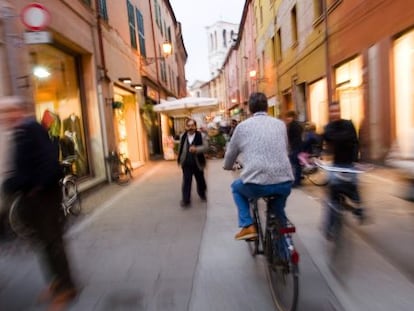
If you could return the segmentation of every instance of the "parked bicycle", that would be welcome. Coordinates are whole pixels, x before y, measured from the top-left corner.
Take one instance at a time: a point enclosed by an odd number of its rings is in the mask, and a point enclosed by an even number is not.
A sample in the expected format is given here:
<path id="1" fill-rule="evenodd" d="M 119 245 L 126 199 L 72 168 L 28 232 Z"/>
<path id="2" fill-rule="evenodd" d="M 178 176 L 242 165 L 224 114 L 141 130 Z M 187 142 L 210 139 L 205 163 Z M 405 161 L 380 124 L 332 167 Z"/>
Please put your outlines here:
<path id="1" fill-rule="evenodd" d="M 296 310 L 299 296 L 299 255 L 293 243 L 292 235 L 296 230 L 295 226 L 287 219 L 284 222 L 271 212 L 272 201 L 276 196 L 268 196 L 257 199 L 250 200 L 250 204 L 253 220 L 257 230 L 258 238 L 247 240 L 252 257 L 262 253 L 266 258 L 266 267 L 267 277 L 270 287 L 273 300 L 279 311 L 292 311 Z M 265 202 L 265 210 L 259 210 L 259 201 L 261 199 Z"/>
<path id="2" fill-rule="evenodd" d="M 64 159 L 61 163 L 63 169 L 64 177 L 60 181 L 62 189 L 62 207 L 65 216 L 69 215 L 69 214 L 77 216 L 81 213 L 81 200 L 77 184 L 77 177 L 75 173 L 74 175 L 73 168 L 74 163 L 76 160 L 76 156 L 71 156 Z"/>
<path id="3" fill-rule="evenodd" d="M 127 158 L 125 154 L 121 154 L 115 151 L 111 151 L 106 159 L 108 163 L 111 175 L 111 180 L 115 182 L 120 185 L 124 185 L 128 184 L 133 177 L 132 174 L 133 168 L 130 159 Z"/>

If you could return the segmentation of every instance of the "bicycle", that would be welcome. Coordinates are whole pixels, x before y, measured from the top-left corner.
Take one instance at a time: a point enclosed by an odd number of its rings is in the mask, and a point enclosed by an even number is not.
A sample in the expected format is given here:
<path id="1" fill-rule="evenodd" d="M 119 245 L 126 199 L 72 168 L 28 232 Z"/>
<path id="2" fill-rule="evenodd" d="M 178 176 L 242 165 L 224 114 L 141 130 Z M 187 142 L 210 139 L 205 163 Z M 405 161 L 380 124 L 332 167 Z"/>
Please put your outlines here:
<path id="1" fill-rule="evenodd" d="M 124 154 L 120 154 L 115 151 L 111 151 L 106 159 L 109 165 L 110 172 L 111 176 L 111 180 L 115 182 L 120 185 L 124 185 L 128 184 L 133 177 L 132 174 L 133 168 L 130 160 Z"/>
<path id="2" fill-rule="evenodd" d="M 70 156 L 66 158 L 61 162 L 63 170 L 64 177 L 60 180 L 60 184 L 62 189 L 62 201 L 61 205 L 65 216 L 70 215 L 78 216 L 81 212 L 81 200 L 77 184 L 77 176 L 73 172 L 73 164 L 76 160 L 76 156 Z"/>
<path id="3" fill-rule="evenodd" d="M 275 196 L 268 196 L 250 200 L 250 206 L 252 214 L 253 222 L 256 228 L 258 236 L 254 239 L 246 240 L 252 256 L 260 254 L 265 256 L 266 260 L 266 274 L 270 287 L 273 300 L 279 311 L 292 311 L 296 310 L 299 296 L 299 255 L 294 246 L 292 235 L 296 230 L 295 226 L 286 218 L 286 221 L 281 221 L 275 214 L 271 213 L 271 204 Z M 261 198 L 266 202 L 266 209 L 264 212 L 266 216 L 264 225 L 261 219 L 258 203 Z"/>
<path id="4" fill-rule="evenodd" d="M 363 214 L 358 202 L 355 202 L 355 193 L 357 189 L 355 175 L 364 173 L 374 168 L 372 165 L 364 164 L 356 164 L 352 167 L 341 167 L 329 165 L 320 161 L 316 161 L 315 164 L 320 168 L 330 173 L 337 181 L 338 190 L 337 193 L 339 197 L 338 204 L 333 204 L 329 200 L 326 204 L 326 216 L 325 233 L 328 240 L 332 242 L 332 248 L 330 252 L 331 259 L 335 261 L 345 258 L 344 254 L 348 253 L 349 257 L 349 248 L 345 247 L 347 241 L 345 240 L 344 231 L 345 213 L 349 212 L 356 216 L 360 223 L 364 222 L 366 216 Z"/>

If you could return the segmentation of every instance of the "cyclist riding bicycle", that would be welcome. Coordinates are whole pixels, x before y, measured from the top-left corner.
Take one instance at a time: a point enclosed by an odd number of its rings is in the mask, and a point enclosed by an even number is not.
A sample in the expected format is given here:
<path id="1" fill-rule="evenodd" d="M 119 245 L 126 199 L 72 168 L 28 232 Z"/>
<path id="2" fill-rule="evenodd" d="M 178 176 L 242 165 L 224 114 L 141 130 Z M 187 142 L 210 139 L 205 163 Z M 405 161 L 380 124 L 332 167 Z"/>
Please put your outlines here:
<path id="1" fill-rule="evenodd" d="M 243 240 L 257 238 L 257 233 L 249 209 L 249 200 L 272 195 L 277 195 L 272 204 L 273 211 L 279 219 L 286 219 L 284 210 L 286 201 L 291 191 L 293 176 L 288 156 L 288 147 L 286 127 L 285 123 L 267 115 L 268 104 L 266 95 L 262 93 L 252 93 L 248 102 L 249 110 L 252 116 L 237 126 L 227 147 L 223 169 L 232 170 L 234 163 L 238 160 L 242 161 L 243 168 L 239 179 L 234 180 L 231 186 L 234 200 L 238 210 L 238 221 L 241 231 L 235 235 L 235 240 Z"/>
<path id="2" fill-rule="evenodd" d="M 333 154 L 333 166 L 344 168 L 352 168 L 358 160 L 359 144 L 356 131 L 352 121 L 340 118 L 340 107 L 339 102 L 335 101 L 329 105 L 329 113 L 331 121 L 325 127 L 323 135 L 323 139 L 326 143 L 328 153 Z M 349 173 L 330 172 L 329 187 L 329 202 L 333 208 L 338 208 L 342 194 L 349 198 L 358 205 L 352 212 L 362 220 L 364 215 L 364 211 L 361 205 L 361 199 L 358 186 L 358 179 L 357 174 Z M 328 235 L 329 233 L 329 222 L 328 224 Z"/>

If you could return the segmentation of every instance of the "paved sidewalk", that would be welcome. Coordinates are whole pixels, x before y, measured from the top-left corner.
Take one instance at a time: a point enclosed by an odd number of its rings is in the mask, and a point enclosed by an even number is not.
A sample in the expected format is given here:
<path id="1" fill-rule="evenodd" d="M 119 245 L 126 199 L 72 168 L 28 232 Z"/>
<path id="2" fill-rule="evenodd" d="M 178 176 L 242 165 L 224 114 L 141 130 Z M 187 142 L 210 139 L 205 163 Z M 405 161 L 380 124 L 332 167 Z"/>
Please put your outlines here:
<path id="1" fill-rule="evenodd" d="M 69 310 L 98 310 L 223 311 L 274 310 L 265 276 L 263 257 L 251 258 L 244 242 L 235 242 L 233 237 L 237 229 L 236 212 L 229 188 L 232 178 L 231 174 L 222 170 L 220 160 L 210 161 L 206 175 L 208 186 L 208 202 L 204 203 L 193 193 L 191 208 L 179 208 L 181 173 L 175 162 L 160 161 L 151 163 L 146 169 L 137 170 L 135 180 L 128 186 L 110 185 L 85 197 L 84 203 L 86 213 L 73 227 L 68 234 L 71 259 L 76 278 L 82 289 L 81 294 Z M 345 258 L 352 263 L 352 269 L 344 270 L 344 266 L 332 266 L 327 258 L 327 243 L 322 237 L 319 230 L 322 209 L 320 203 L 301 190 L 294 190 L 288 201 L 288 214 L 298 229 L 295 239 L 301 255 L 301 286 L 299 311 L 331 311 L 412 310 L 414 291 L 413 284 L 390 264 L 374 249 L 354 234 L 349 234 L 351 257 Z M 35 304 L 36 297 L 45 284 L 36 258 L 28 248 L 24 247 L 14 252 L 0 256 L 0 310 L 45 310 L 46 306 Z"/>

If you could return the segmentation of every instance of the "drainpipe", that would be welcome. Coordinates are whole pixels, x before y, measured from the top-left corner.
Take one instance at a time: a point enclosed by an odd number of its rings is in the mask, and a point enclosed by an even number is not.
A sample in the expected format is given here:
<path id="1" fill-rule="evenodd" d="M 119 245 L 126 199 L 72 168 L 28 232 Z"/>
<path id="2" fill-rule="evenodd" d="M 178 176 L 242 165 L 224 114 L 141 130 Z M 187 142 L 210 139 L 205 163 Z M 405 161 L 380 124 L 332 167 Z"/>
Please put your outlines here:
<path id="1" fill-rule="evenodd" d="M 157 52 L 157 43 L 155 33 L 153 14 L 152 5 L 151 0 L 148 0 L 150 12 L 151 26 L 152 35 L 153 39 L 154 53 L 156 69 L 156 77 L 158 89 L 158 104 L 160 103 L 161 95 L 161 89 L 159 77 L 159 66 L 157 58 L 158 57 Z M 159 125 L 158 129 L 159 141 L 159 147 L 161 154 L 163 154 L 162 141 L 161 119 L 160 114 L 159 113 L 158 115 L 157 113 L 157 121 Z"/>
<path id="2" fill-rule="evenodd" d="M 111 173 L 109 165 L 106 165 L 105 157 L 108 156 L 109 150 L 108 135 L 107 133 L 108 131 L 106 119 L 106 107 L 107 103 L 105 93 L 108 93 L 103 90 L 103 81 L 107 81 L 107 71 L 104 51 L 102 31 L 101 21 L 101 17 L 99 9 L 99 0 L 95 1 L 96 16 L 97 30 L 98 44 L 100 60 L 100 66 L 98 74 L 98 78 L 97 93 L 99 105 L 99 117 L 101 121 L 101 131 L 102 135 L 103 143 L 102 143 L 106 175 L 108 181 L 111 181 Z"/>
<path id="3" fill-rule="evenodd" d="M 323 3 L 324 24 L 325 32 L 325 56 L 326 68 L 327 90 L 327 102 L 328 106 L 329 106 L 332 100 L 332 82 L 331 67 L 329 55 L 329 34 L 328 29 L 329 31 L 328 22 L 328 13 L 327 0 L 324 0 Z"/>

